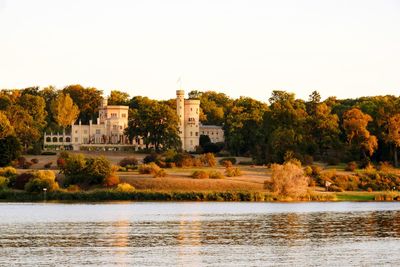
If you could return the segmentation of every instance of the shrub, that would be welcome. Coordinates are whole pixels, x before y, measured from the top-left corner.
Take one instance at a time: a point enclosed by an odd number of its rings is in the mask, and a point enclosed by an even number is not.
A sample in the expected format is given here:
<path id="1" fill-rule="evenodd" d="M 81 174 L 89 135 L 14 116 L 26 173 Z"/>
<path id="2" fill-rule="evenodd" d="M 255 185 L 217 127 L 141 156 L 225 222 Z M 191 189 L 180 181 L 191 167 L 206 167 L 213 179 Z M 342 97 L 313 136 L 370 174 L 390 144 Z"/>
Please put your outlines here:
<path id="1" fill-rule="evenodd" d="M 291 158 L 286 161 L 284 162 L 286 163 L 290 163 L 295 165 L 299 167 L 300 167 L 302 166 L 301 161 L 296 158 Z"/>
<path id="2" fill-rule="evenodd" d="M 139 165 L 139 166 L 138 170 L 140 174 L 151 174 L 153 175 L 160 171 L 161 168 L 156 164 L 153 162 L 152 162 L 148 164 L 143 164 Z"/>
<path id="3" fill-rule="evenodd" d="M 315 177 L 320 176 L 321 172 L 322 172 L 322 168 L 321 167 L 316 165 L 313 165 L 311 166 L 312 170 L 312 176 Z"/>
<path id="4" fill-rule="evenodd" d="M 2 168 L 0 168 L 0 176 L 2 176 L 8 178 L 15 178 L 17 176 L 17 172 L 16 169 L 10 166 Z"/>
<path id="5" fill-rule="evenodd" d="M 223 162 L 226 161 L 230 161 L 232 165 L 236 164 L 236 162 L 237 162 L 235 157 L 224 157 L 226 158 L 222 158 L 219 162 L 222 166 L 223 164 Z"/>
<path id="6" fill-rule="evenodd" d="M 120 192 L 131 192 L 135 191 L 135 188 L 131 185 L 127 183 L 120 183 L 119 185 L 118 183 L 116 190 Z"/>
<path id="7" fill-rule="evenodd" d="M 234 177 L 241 176 L 241 170 L 239 168 L 233 167 L 229 167 L 225 169 L 225 176 L 230 177 Z"/>
<path id="8" fill-rule="evenodd" d="M 107 187 L 112 187 L 119 184 L 120 180 L 118 176 L 113 173 L 111 174 L 104 179 L 104 181 L 103 185 Z"/>
<path id="9" fill-rule="evenodd" d="M 39 162 L 40 161 L 36 158 L 32 158 L 34 159 L 31 159 L 31 163 L 34 164 L 38 164 Z"/>
<path id="10" fill-rule="evenodd" d="M 233 166 L 232 162 L 228 160 L 223 160 L 225 161 L 222 161 L 221 165 L 225 167 L 226 168 L 232 167 Z"/>
<path id="11" fill-rule="evenodd" d="M 66 163 L 66 160 L 63 158 L 58 158 L 56 162 L 58 167 L 61 169 L 63 169 Z"/>
<path id="12" fill-rule="evenodd" d="M 205 171 L 194 171 L 191 176 L 192 178 L 197 179 L 207 179 L 209 178 L 209 174 Z"/>
<path id="13" fill-rule="evenodd" d="M 224 176 L 221 172 L 217 171 L 210 171 L 209 174 L 209 178 L 214 179 L 223 179 L 224 177 Z"/>
<path id="14" fill-rule="evenodd" d="M 17 159 L 20 154 L 22 148 L 21 146 L 18 138 L 12 135 L 0 139 L 0 166 L 6 166 L 10 164 L 15 160 Z"/>
<path id="15" fill-rule="evenodd" d="M 305 176 L 303 171 L 300 167 L 295 164 L 289 162 L 282 165 L 277 164 L 273 164 L 271 167 L 272 171 L 271 180 L 266 180 L 264 184 L 264 188 L 276 194 L 286 196 L 296 196 L 301 195 L 306 193 L 308 188 L 308 177 Z"/>
<path id="16" fill-rule="evenodd" d="M 23 190 L 24 189 L 26 184 L 32 179 L 34 178 L 34 176 L 33 172 L 26 172 L 18 175 L 15 180 L 15 184 L 13 185 L 12 186 L 17 189 Z"/>
<path id="17" fill-rule="evenodd" d="M 45 188 L 49 191 L 54 191 L 59 189 L 59 185 L 58 184 L 55 180 L 55 175 L 53 171 L 45 170 L 41 170 L 33 172 L 33 179 L 30 179 L 28 183 L 27 182 L 24 189 L 28 192 L 34 192 L 38 193 L 43 191 L 44 187 Z"/>
<path id="18" fill-rule="evenodd" d="M 166 171 L 163 169 L 159 169 L 159 170 L 153 173 L 153 177 L 155 178 L 162 177 L 166 177 L 167 175 Z"/>
<path id="19" fill-rule="evenodd" d="M 156 153 L 151 153 L 151 154 L 146 156 L 145 158 L 144 156 L 143 162 L 144 164 L 148 164 L 152 162 L 156 163 L 158 165 L 162 160 L 161 155 Z"/>
<path id="20" fill-rule="evenodd" d="M 79 186 L 77 185 L 70 185 L 67 187 L 67 191 L 70 192 L 79 192 L 81 190 Z"/>
<path id="21" fill-rule="evenodd" d="M 200 160 L 203 165 L 211 167 L 215 167 L 217 162 L 215 157 L 214 154 L 210 153 L 205 153 L 200 156 Z"/>
<path id="22" fill-rule="evenodd" d="M 344 189 L 336 185 L 332 185 L 328 187 L 328 191 L 335 192 L 344 192 Z"/>
<path id="23" fill-rule="evenodd" d="M 8 188 L 9 179 L 3 176 L 0 176 L 0 190 L 4 190 Z"/>
<path id="24" fill-rule="evenodd" d="M 348 162 L 346 167 L 345 168 L 346 171 L 351 171 L 351 172 L 355 171 L 355 168 L 356 170 L 358 166 L 356 162 L 354 161 L 350 161 L 352 162 Z"/>
<path id="25" fill-rule="evenodd" d="M 313 171 L 312 167 L 308 166 L 307 165 L 304 169 L 304 174 L 307 176 L 311 177 L 313 173 Z"/>
<path id="26" fill-rule="evenodd" d="M 44 167 L 44 168 L 49 169 L 51 168 L 52 164 L 52 162 L 49 162 L 45 164 Z"/>
<path id="27" fill-rule="evenodd" d="M 125 157 L 127 158 L 123 158 L 119 163 L 120 166 L 123 167 L 132 167 L 130 168 L 137 166 L 138 164 L 138 160 L 134 157 Z"/>
<path id="28" fill-rule="evenodd" d="M 172 160 L 176 165 L 178 167 L 190 167 L 194 166 L 195 163 L 197 165 L 200 164 L 202 163 L 198 160 L 199 161 L 195 161 L 193 156 L 187 153 L 177 153 Z"/>
<path id="29" fill-rule="evenodd" d="M 384 172 L 389 172 L 393 171 L 393 167 L 390 163 L 385 161 L 386 162 L 379 162 L 378 167 L 377 165 L 377 170 Z"/>

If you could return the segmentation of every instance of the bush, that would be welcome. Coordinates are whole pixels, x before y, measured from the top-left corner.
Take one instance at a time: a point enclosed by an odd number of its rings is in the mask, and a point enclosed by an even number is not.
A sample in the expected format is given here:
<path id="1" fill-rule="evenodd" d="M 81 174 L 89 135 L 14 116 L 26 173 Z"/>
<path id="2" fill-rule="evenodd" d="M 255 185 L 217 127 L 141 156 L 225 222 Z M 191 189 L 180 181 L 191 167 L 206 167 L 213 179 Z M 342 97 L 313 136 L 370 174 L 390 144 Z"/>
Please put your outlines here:
<path id="1" fill-rule="evenodd" d="M 197 179 L 207 179 L 209 178 L 209 174 L 205 171 L 194 171 L 191 176 L 192 178 Z"/>
<path id="2" fill-rule="evenodd" d="M 328 191 L 335 192 L 342 192 L 346 191 L 342 188 L 336 185 L 332 185 L 328 187 Z"/>
<path id="3" fill-rule="evenodd" d="M 320 176 L 321 172 L 322 172 L 322 168 L 321 167 L 316 165 L 313 165 L 311 166 L 312 170 L 312 175 L 313 177 L 317 177 Z"/>
<path id="4" fill-rule="evenodd" d="M 159 170 L 154 173 L 153 172 L 153 177 L 156 178 L 162 177 L 166 177 L 167 175 L 166 171 L 163 169 L 159 169 Z"/>
<path id="5" fill-rule="evenodd" d="M 197 158 L 197 161 L 195 160 L 193 156 L 187 153 L 177 153 L 172 160 L 176 165 L 178 167 L 192 167 L 192 166 L 201 164 L 201 163 Z"/>
<path id="6" fill-rule="evenodd" d="M 120 166 L 122 167 L 126 167 L 130 168 L 134 167 L 138 165 L 138 160 L 134 157 L 125 157 L 127 158 L 123 158 L 119 163 Z"/>
<path id="7" fill-rule="evenodd" d="M 17 172 L 16 169 L 10 166 L 2 168 L 0 168 L 0 176 L 2 176 L 8 178 L 15 178 L 17 176 Z"/>
<path id="8" fill-rule="evenodd" d="M 40 161 L 36 158 L 32 158 L 34 159 L 31 159 L 31 163 L 34 164 L 38 164 L 39 162 Z"/>
<path id="9" fill-rule="evenodd" d="M 114 174 L 111 174 L 104 179 L 104 181 L 103 185 L 107 187 L 112 187 L 118 185 L 120 181 L 119 177 L 113 173 Z"/>
<path id="10" fill-rule="evenodd" d="M 66 183 L 69 184 L 92 185 L 99 185 L 104 184 L 104 179 L 112 174 L 114 175 L 114 170 L 110 162 L 105 158 L 103 156 L 91 158 L 86 158 L 81 154 L 72 154 L 67 157 L 64 163 L 61 168 L 61 173 L 64 173 L 66 177 Z"/>
<path id="11" fill-rule="evenodd" d="M 162 156 L 156 153 L 151 153 L 151 154 L 144 157 L 143 162 L 143 163 L 148 164 L 152 162 L 158 163 L 156 162 L 159 161 L 161 157 Z"/>
<path id="12" fill-rule="evenodd" d="M 32 179 L 34 178 L 34 176 L 33 172 L 25 172 L 20 174 L 16 177 L 14 185 L 11 185 L 16 189 L 24 190 L 26 184 Z"/>
<path id="13" fill-rule="evenodd" d="M 77 185 L 70 185 L 66 188 L 68 192 L 79 192 L 81 190 L 79 186 Z"/>
<path id="14" fill-rule="evenodd" d="M 239 168 L 233 167 L 229 167 L 225 169 L 225 176 L 230 177 L 234 177 L 241 176 L 241 170 Z"/>
<path id="15" fill-rule="evenodd" d="M 116 190 L 120 192 L 131 192 L 135 191 L 135 188 L 131 185 L 127 183 L 120 183 L 119 185 L 118 183 Z"/>
<path id="16" fill-rule="evenodd" d="M 43 191 L 44 188 L 51 192 L 59 189 L 59 185 L 58 184 L 55 180 L 55 175 L 53 171 L 45 170 L 41 170 L 33 172 L 33 179 L 30 179 L 28 183 L 26 183 L 25 187 L 24 187 L 27 192 L 34 192 L 38 193 Z"/>
<path id="17" fill-rule="evenodd" d="M 52 165 L 52 162 L 49 162 L 45 164 L 44 167 L 46 169 L 50 169 Z"/>
<path id="18" fill-rule="evenodd" d="M 139 166 L 138 170 L 140 174 L 151 174 L 153 175 L 159 172 L 161 168 L 158 165 L 153 162 L 152 162 L 148 164 L 143 164 L 139 165 Z"/>
<path id="19" fill-rule="evenodd" d="M 216 165 L 216 159 L 214 155 L 215 154 L 209 153 L 205 153 L 200 156 L 200 161 L 202 164 L 203 165 L 211 167 L 215 167 Z"/>
<path id="20" fill-rule="evenodd" d="M 345 168 L 346 171 L 351 171 L 351 172 L 355 171 L 355 168 L 356 170 L 358 166 L 356 162 L 354 161 L 350 161 L 352 162 L 348 162 L 346 167 Z"/>
<path id="21" fill-rule="evenodd" d="M 214 179 L 223 179 L 224 177 L 224 176 L 221 172 L 217 171 L 210 171 L 209 174 L 209 178 Z"/>
<path id="22" fill-rule="evenodd" d="M 9 179 L 3 176 L 0 176 L 0 190 L 4 190 L 8 188 L 9 180 Z"/>
<path id="23" fill-rule="evenodd" d="M 311 177 L 313 173 L 313 171 L 312 167 L 308 166 L 307 165 L 304 169 L 304 174 L 307 176 Z"/>
<path id="24" fill-rule="evenodd" d="M 220 164 L 226 168 L 232 167 L 233 165 L 231 161 L 227 160 L 224 161 Z"/>
<path id="25" fill-rule="evenodd" d="M 384 172 L 389 172 L 393 171 L 393 167 L 390 163 L 385 161 L 386 162 L 379 162 L 378 167 L 377 165 L 377 170 Z"/>
<path id="26" fill-rule="evenodd" d="M 219 162 L 222 166 L 223 164 L 223 162 L 226 161 L 230 161 L 232 165 L 235 165 L 236 163 L 237 162 L 235 157 L 224 157 L 226 158 L 222 158 Z"/>
<path id="27" fill-rule="evenodd" d="M 300 167 L 295 164 L 289 162 L 282 165 L 276 164 L 272 164 L 271 168 L 272 170 L 271 180 L 266 180 L 264 184 L 264 188 L 278 195 L 289 196 L 298 196 L 306 193 L 308 188 L 308 177 L 305 176 L 303 171 Z"/>

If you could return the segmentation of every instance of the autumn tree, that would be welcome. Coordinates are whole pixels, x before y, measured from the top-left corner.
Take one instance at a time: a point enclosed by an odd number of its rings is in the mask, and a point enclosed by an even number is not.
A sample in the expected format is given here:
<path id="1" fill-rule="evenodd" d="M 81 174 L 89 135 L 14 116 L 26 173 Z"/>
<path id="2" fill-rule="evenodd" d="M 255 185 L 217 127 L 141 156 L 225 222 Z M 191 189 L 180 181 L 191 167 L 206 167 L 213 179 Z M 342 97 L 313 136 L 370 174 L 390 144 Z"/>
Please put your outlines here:
<path id="1" fill-rule="evenodd" d="M 370 134 L 370 133 L 367 129 L 367 124 L 373 120 L 370 115 L 363 113 L 360 109 L 356 108 L 351 109 L 346 111 L 343 115 L 343 127 L 345 131 L 349 145 L 361 151 L 363 156 L 363 158 L 367 158 L 367 154 L 372 157 L 373 152 L 377 149 L 378 145 L 376 136 Z"/>
<path id="2" fill-rule="evenodd" d="M 6 115 L 1 111 L 0 112 L 0 139 L 1 139 L 14 134 L 14 129 L 11 124 Z"/>
<path id="3" fill-rule="evenodd" d="M 64 94 L 69 94 L 73 101 L 78 107 L 80 111 L 79 117 L 82 121 L 82 123 L 87 124 L 89 123 L 89 120 L 93 120 L 97 118 L 98 114 L 98 110 L 100 105 L 103 98 L 102 95 L 102 91 L 95 88 L 91 87 L 86 88 L 80 85 L 71 85 L 66 87 L 62 90 Z"/>
<path id="4" fill-rule="evenodd" d="M 391 117 L 390 118 L 388 122 L 388 131 L 387 140 L 388 142 L 393 144 L 394 146 L 393 155 L 394 153 L 394 164 L 397 168 L 398 164 L 398 159 L 397 150 L 400 145 L 400 114 L 396 114 Z"/>
<path id="5" fill-rule="evenodd" d="M 79 110 L 77 106 L 78 105 L 75 105 L 72 99 L 69 95 L 69 94 L 60 93 L 57 98 L 53 101 L 51 107 L 54 118 L 57 123 L 65 129 L 65 128 L 69 126 L 76 121 L 77 118 L 79 114 Z"/>

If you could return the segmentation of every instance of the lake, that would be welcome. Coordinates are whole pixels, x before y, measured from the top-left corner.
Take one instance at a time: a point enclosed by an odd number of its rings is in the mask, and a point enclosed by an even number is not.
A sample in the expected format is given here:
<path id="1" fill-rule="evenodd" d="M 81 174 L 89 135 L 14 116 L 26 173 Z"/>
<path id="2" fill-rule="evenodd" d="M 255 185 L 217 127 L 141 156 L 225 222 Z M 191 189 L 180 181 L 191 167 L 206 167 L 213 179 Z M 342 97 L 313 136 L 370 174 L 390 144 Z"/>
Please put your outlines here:
<path id="1" fill-rule="evenodd" d="M 400 260 L 400 203 L 381 202 L 283 203 L 207 202 L 143 202 L 145 203 L 75 204 L 35 203 L 0 203 L 0 266 L 53 265 L 71 266 L 76 265 L 161 266 L 321 266 L 398 265 Z"/>

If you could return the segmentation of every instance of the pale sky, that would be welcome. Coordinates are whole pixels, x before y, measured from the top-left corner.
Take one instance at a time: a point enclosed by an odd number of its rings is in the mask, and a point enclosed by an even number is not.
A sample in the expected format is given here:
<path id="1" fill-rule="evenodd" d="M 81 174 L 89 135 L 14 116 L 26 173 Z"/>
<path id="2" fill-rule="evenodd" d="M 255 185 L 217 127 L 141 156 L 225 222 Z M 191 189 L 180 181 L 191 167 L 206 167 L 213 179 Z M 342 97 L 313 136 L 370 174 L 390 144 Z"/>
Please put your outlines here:
<path id="1" fill-rule="evenodd" d="M 79 0 L 0 0 L 0 88 L 17 88 L 53 85 L 59 88 L 76 83 L 101 89 L 107 94 L 112 88 L 128 92 L 131 96 L 142 95 L 158 99 L 174 98 L 178 78 L 182 75 L 182 84 L 185 90 L 216 90 L 234 97 L 247 96 L 266 101 L 274 89 L 287 90 L 304 99 L 314 90 L 318 90 L 324 98 L 333 95 L 343 98 L 383 94 L 400 95 L 400 0 L 198 0 Z"/>

